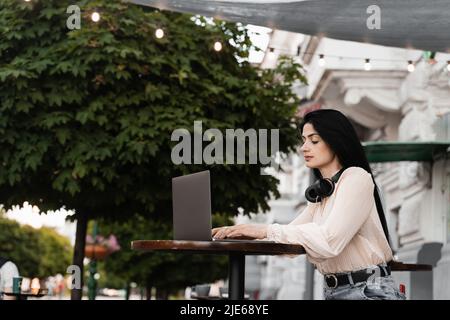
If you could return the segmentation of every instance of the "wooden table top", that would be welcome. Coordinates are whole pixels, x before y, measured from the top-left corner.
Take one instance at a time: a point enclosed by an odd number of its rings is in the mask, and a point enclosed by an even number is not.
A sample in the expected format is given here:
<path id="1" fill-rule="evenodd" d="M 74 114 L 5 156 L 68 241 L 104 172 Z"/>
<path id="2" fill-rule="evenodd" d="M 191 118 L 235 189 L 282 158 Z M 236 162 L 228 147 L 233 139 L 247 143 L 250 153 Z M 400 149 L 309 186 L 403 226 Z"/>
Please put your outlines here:
<path id="1" fill-rule="evenodd" d="M 432 265 L 425 264 L 421 264 L 405 263 L 397 261 L 392 261 L 387 264 L 391 267 L 392 272 L 393 271 L 431 271 L 433 267 Z"/>
<path id="2" fill-rule="evenodd" d="M 235 252 L 247 255 L 297 255 L 306 253 L 303 247 L 300 245 L 266 242 L 256 240 L 243 242 L 198 241 L 164 240 L 136 240 L 131 243 L 132 250 L 145 251 L 173 251 L 186 252 L 203 253 L 208 252 L 214 254 L 227 254 Z M 412 264 L 395 261 L 390 261 L 389 265 L 392 271 L 431 271 L 433 266 L 424 264 Z"/>
<path id="3" fill-rule="evenodd" d="M 136 240 L 131 243 L 132 250 L 147 251 L 187 251 L 201 253 L 210 252 L 208 253 L 226 254 L 235 252 L 247 255 L 281 255 L 285 254 L 294 255 L 305 254 L 304 248 L 300 245 L 285 244 L 279 243 L 258 241 L 258 240 L 239 242 L 204 241 L 192 241 L 170 240 Z"/>

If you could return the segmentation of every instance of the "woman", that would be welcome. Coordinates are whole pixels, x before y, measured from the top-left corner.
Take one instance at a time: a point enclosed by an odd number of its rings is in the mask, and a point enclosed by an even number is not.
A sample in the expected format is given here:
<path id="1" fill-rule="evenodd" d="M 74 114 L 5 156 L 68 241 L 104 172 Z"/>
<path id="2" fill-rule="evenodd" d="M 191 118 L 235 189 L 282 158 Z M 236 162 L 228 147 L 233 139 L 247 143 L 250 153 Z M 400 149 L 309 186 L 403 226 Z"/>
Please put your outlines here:
<path id="1" fill-rule="evenodd" d="M 307 167 L 312 168 L 319 182 L 307 189 L 306 195 L 309 201 L 305 210 L 288 225 L 270 224 L 272 225 L 246 224 L 212 229 L 212 236 L 219 239 L 228 238 L 241 238 L 266 239 L 281 243 L 300 244 L 305 248 L 308 258 L 324 276 L 324 295 L 327 300 L 341 299 L 348 300 L 376 300 L 381 299 L 402 300 L 406 297 L 399 291 L 390 274 L 390 267 L 386 264 L 394 258 L 388 241 L 389 235 L 379 194 L 367 159 L 362 146 L 351 123 L 343 114 L 335 110 L 317 110 L 307 114 L 300 128 L 303 144 L 301 148 Z"/>

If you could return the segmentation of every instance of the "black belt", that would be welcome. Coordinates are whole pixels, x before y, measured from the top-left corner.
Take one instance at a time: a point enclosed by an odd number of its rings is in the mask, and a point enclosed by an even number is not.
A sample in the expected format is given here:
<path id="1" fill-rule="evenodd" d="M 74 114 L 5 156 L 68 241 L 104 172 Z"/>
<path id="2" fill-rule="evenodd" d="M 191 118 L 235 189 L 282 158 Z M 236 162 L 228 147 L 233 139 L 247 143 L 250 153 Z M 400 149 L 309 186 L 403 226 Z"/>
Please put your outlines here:
<path id="1" fill-rule="evenodd" d="M 354 285 L 355 283 L 367 281 L 374 273 L 376 277 L 383 277 L 387 276 L 391 274 L 391 270 L 389 266 L 377 266 L 374 268 L 370 268 L 357 271 L 346 274 L 342 274 L 338 275 L 334 274 L 328 274 L 324 276 L 326 284 L 330 288 L 336 288 L 339 286 L 350 284 L 352 279 Z"/>

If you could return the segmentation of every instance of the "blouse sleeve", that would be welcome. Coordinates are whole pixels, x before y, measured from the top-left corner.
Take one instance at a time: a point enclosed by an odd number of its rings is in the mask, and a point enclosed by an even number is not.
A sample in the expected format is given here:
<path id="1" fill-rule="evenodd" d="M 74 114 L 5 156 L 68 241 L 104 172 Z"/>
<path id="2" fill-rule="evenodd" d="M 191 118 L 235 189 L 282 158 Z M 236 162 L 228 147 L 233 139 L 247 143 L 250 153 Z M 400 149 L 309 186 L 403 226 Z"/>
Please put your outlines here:
<path id="1" fill-rule="evenodd" d="M 296 225 L 291 224 L 287 225 L 272 224 L 268 226 L 267 235 L 268 239 L 276 242 L 298 244 L 302 245 L 310 256 L 317 260 L 321 260 L 331 258 L 339 255 L 362 226 L 369 216 L 372 208 L 375 204 L 373 195 L 374 187 L 371 175 L 362 168 L 353 167 L 346 170 L 346 174 L 342 176 L 342 181 L 336 191 L 336 196 L 334 204 L 328 217 L 324 224 L 320 225 L 313 222 Z"/>
<path id="2" fill-rule="evenodd" d="M 307 223 L 312 222 L 313 218 L 313 213 L 312 206 L 309 202 L 304 210 L 293 220 L 288 224 L 291 225 L 298 225 Z"/>
<path id="3" fill-rule="evenodd" d="M 312 206 L 309 202 L 307 205 L 295 219 L 291 221 L 288 225 L 296 225 L 305 224 L 313 221 L 313 210 Z M 272 234 L 275 232 L 279 232 L 282 230 L 276 229 L 271 229 L 271 233 L 272 232 L 270 241 L 274 241 L 275 239 L 279 238 L 280 235 L 276 235 Z M 269 233 L 269 229 L 274 225 L 268 225 L 268 231 Z M 265 238 L 268 239 L 269 234 L 268 232 L 268 236 Z"/>

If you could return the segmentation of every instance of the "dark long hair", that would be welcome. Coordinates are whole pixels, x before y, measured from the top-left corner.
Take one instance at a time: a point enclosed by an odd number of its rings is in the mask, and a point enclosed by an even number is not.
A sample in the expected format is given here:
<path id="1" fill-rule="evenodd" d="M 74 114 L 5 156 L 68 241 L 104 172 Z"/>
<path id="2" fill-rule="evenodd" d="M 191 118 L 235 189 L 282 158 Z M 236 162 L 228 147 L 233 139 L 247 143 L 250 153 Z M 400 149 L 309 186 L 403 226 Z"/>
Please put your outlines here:
<path id="1" fill-rule="evenodd" d="M 389 233 L 378 189 L 368 161 L 363 148 L 354 128 L 348 119 L 340 111 L 329 109 L 319 109 L 306 114 L 300 126 L 301 133 L 305 124 L 310 123 L 321 137 L 329 146 L 339 159 L 341 165 L 345 168 L 353 167 L 358 167 L 362 168 L 371 174 L 374 185 L 375 183 L 374 196 L 377 210 L 380 221 L 388 243 L 390 244 L 390 240 Z M 316 178 L 322 178 L 320 171 L 317 169 L 313 169 Z"/>

